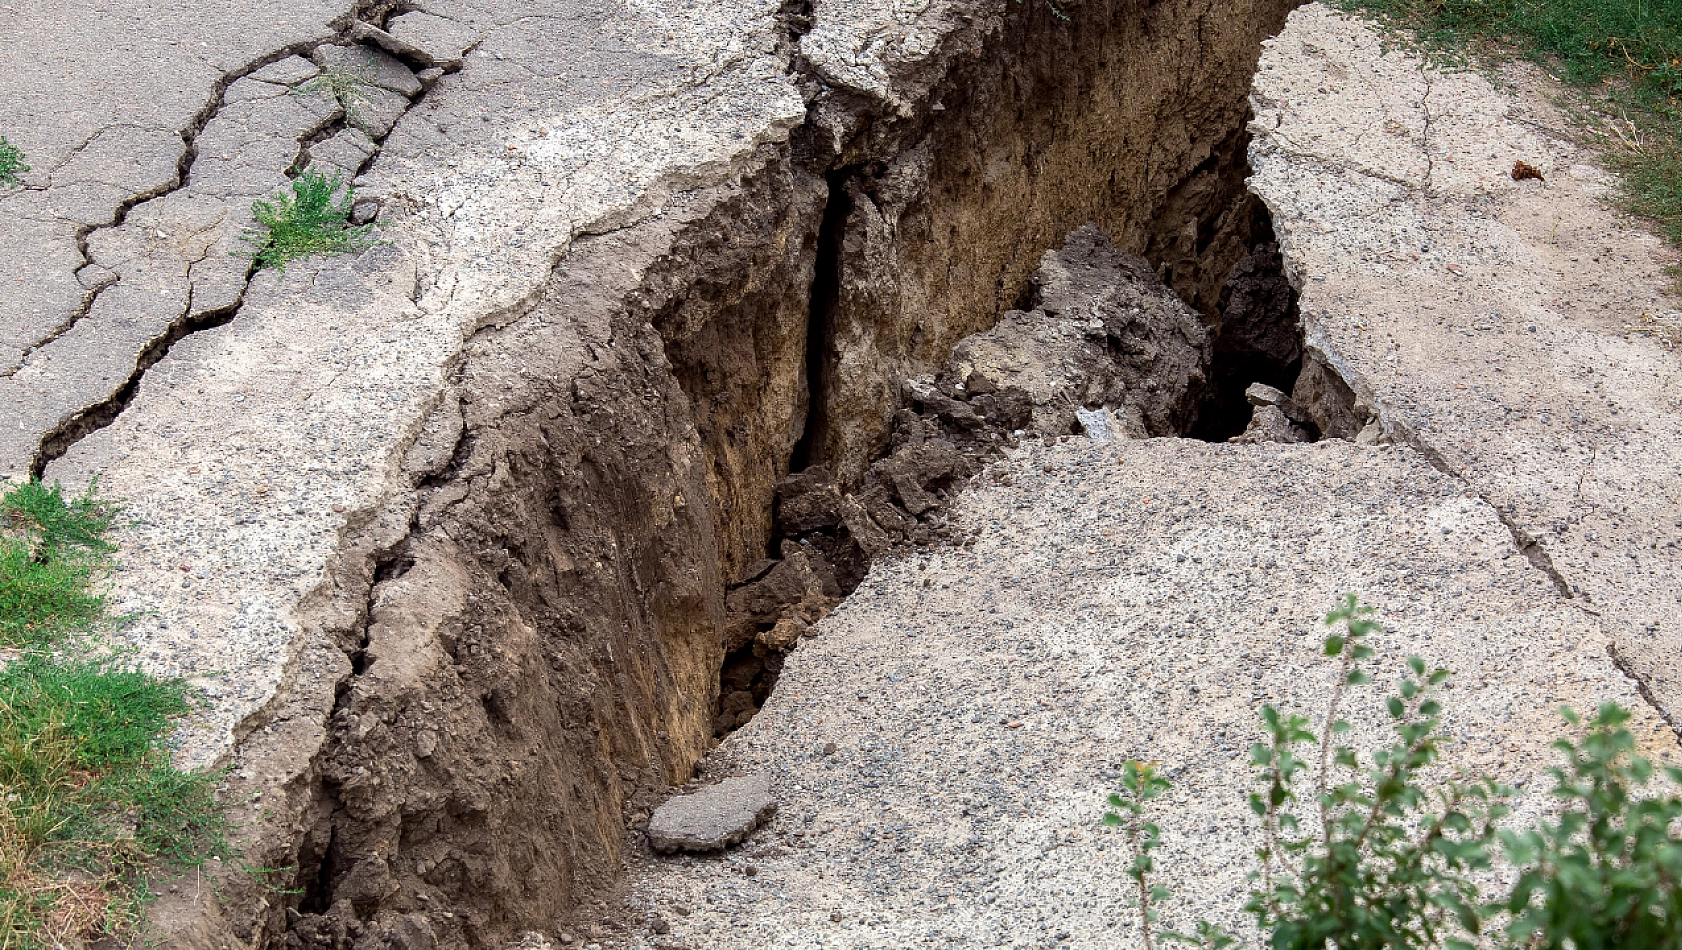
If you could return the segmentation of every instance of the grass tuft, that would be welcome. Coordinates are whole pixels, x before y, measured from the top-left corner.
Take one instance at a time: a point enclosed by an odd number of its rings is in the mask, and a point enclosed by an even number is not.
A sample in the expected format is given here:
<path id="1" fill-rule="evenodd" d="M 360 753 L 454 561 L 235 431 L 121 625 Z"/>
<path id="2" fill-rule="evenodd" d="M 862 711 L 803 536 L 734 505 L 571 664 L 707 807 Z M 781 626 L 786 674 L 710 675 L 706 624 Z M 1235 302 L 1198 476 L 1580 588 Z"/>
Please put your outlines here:
<path id="1" fill-rule="evenodd" d="M 0 947 L 28 950 L 81 945 L 90 940 L 134 933 L 150 895 L 143 874 L 156 862 L 195 867 L 211 855 L 226 853 L 224 818 L 213 797 L 218 775 L 175 770 L 165 739 L 176 720 L 193 709 L 193 695 L 184 681 L 155 679 L 118 656 L 67 658 L 56 653 L 73 640 L 78 651 L 87 652 L 93 645 L 80 638 L 107 623 L 104 597 L 92 587 L 113 565 L 114 547 L 106 536 L 121 508 L 92 489 L 77 498 L 33 482 L 7 489 L 0 506 L 0 645 L 25 648 L 21 656 L 0 660 L 0 884 Z"/>
<path id="2" fill-rule="evenodd" d="M 106 596 L 94 587 L 111 566 L 112 545 L 104 539 L 119 508 L 98 495 L 96 486 L 78 498 L 66 500 L 59 485 L 49 489 L 34 481 L 15 487 L 0 498 L 0 647 L 42 646 L 70 632 L 95 627 L 105 618 Z"/>
<path id="3" fill-rule="evenodd" d="M 24 162 L 24 155 L 17 147 L 8 142 L 4 135 L 0 135 L 0 187 L 11 187 L 21 184 L 20 175 L 31 170 Z"/>
<path id="4" fill-rule="evenodd" d="M 289 188 L 270 200 L 257 200 L 251 209 L 261 229 L 248 229 L 243 238 L 252 248 L 243 255 L 253 258 L 260 267 L 271 267 L 283 272 L 288 263 L 314 255 L 352 253 L 378 244 L 372 237 L 373 225 L 351 226 L 349 219 L 354 200 L 353 190 L 336 174 L 329 177 L 312 170 L 305 170 L 292 181 Z M 342 198 L 334 199 L 342 187 Z"/>
<path id="5" fill-rule="evenodd" d="M 1537 62 L 1586 95 L 1595 113 L 1588 126 L 1611 166 L 1622 175 L 1625 208 L 1653 220 L 1670 241 L 1682 248 L 1682 4 L 1674 0 L 1333 0 L 1343 9 L 1374 14 L 1413 32 L 1425 49 L 1491 61 L 1516 55 Z"/>

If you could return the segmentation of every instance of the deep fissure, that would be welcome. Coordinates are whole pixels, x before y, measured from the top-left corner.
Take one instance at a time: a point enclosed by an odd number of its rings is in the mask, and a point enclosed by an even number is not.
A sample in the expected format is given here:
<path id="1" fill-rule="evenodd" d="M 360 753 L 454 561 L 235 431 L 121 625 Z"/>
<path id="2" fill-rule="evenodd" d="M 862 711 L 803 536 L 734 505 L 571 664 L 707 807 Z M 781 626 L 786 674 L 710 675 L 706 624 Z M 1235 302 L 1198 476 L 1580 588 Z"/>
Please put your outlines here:
<path id="1" fill-rule="evenodd" d="M 1218 91 L 1192 80 L 1155 92 L 1176 102 L 1190 90 L 1214 100 L 1185 119 L 1195 154 L 1160 160 L 1151 123 L 1085 106 L 1093 91 L 1074 53 L 1115 72 L 1134 68 L 1105 44 L 1151 44 L 1179 11 L 1126 3 L 1093 14 L 1094 34 L 1068 29 L 1047 8 L 1008 8 L 1032 29 L 1007 30 L 987 56 L 966 57 L 967 35 L 936 54 L 948 74 L 904 115 L 872 114 L 879 104 L 825 84 L 794 54 L 811 105 L 807 124 L 752 172 L 701 196 L 718 210 L 578 240 L 527 319 L 483 330 L 486 353 L 515 347 L 550 366 L 494 414 L 479 387 L 501 385 L 470 355 L 452 381 L 464 391 L 452 460 L 413 477 L 420 503 L 403 544 L 371 557 L 358 635 L 336 635 L 351 668 L 337 692 L 303 833 L 282 847 L 310 901 L 268 924 L 319 942 L 376 926 L 397 936 L 423 916 L 439 942 L 491 945 L 515 923 L 594 914 L 622 845 L 609 825 L 634 825 L 667 786 L 686 779 L 703 744 L 692 723 L 719 725 L 711 697 L 725 677 L 752 701 L 770 695 L 781 654 L 861 579 L 872 555 L 944 542 L 959 543 L 943 504 L 1033 417 L 1022 397 L 969 376 L 904 386 L 938 368 L 952 346 L 1034 298 L 1026 280 L 1039 254 L 1088 217 L 1106 217 L 1117 246 L 1144 252 L 1210 323 L 1222 274 L 1255 245 L 1228 198 L 1242 192 L 1242 74 Z M 885 292 L 951 272 L 952 299 L 926 321 Z M 558 305 L 581 328 L 599 308 L 601 326 L 555 350 L 530 349 Z M 848 361 L 871 333 L 891 349 L 871 366 L 893 366 L 892 387 L 859 378 Z M 795 614 L 766 624 L 752 585 L 773 580 L 799 592 Z M 511 819 L 566 843 L 557 851 L 522 849 L 493 831 Z M 1186 434 L 1193 418 L 1183 380 L 1153 432 Z M 1037 169 L 1068 159 L 1058 144 L 1084 141 L 1065 179 L 1039 183 Z M 791 471 L 807 483 L 804 511 L 770 490 Z M 797 47 L 806 12 L 796 3 L 784 7 L 786 43 Z M 976 169 L 996 152 L 995 166 L 1023 180 L 983 186 Z M 859 261 L 898 255 L 898 273 L 864 273 Z M 1022 217 L 1024 238 L 973 247 Z M 940 462 L 932 444 L 962 435 L 957 462 Z M 440 662 L 411 683 L 398 655 L 429 661 Z M 866 505 L 902 523 L 858 542 L 875 522 Z M 600 290 L 601 276 L 629 271 L 642 282 Z M 1084 190 L 1092 211 L 1072 209 L 1064 196 Z M 1139 287 L 1158 282 L 1150 267 L 1128 279 Z M 1103 152 L 1118 168 L 1095 166 L 1086 151 Z M 1004 431 L 971 421 L 983 417 L 1014 423 Z M 1167 195 L 1165 207 L 1145 207 L 1147 194 Z M 1122 344 L 1095 330 L 1094 348 Z M 931 264 L 904 251 L 935 248 Z M 1139 91 L 1113 76 L 1104 89 Z"/>
<path id="2" fill-rule="evenodd" d="M 996 383 L 974 375 L 965 381 L 938 377 L 919 394 L 909 382 L 893 408 L 900 419 L 893 440 L 874 456 L 872 471 L 912 439 L 945 437 L 962 442 L 966 430 L 982 430 L 973 465 L 962 471 L 938 471 L 919 499 L 902 485 L 888 491 L 844 491 L 825 468 L 811 466 L 812 433 L 826 423 L 814 408 L 789 460 L 790 476 L 779 485 L 774 529 L 765 555 L 733 588 L 732 596 L 758 610 L 753 639 L 728 653 L 720 666 L 715 735 L 722 736 L 747 723 L 772 695 L 784 661 L 814 620 L 809 587 L 775 576 L 794 557 L 822 584 L 833 584 L 836 602 L 853 593 L 875 557 L 900 555 L 942 543 L 965 543 L 945 525 L 946 503 L 1022 437 L 1032 411 L 1023 404 L 1004 406 Z M 1320 438 L 1319 426 L 1289 399 L 1302 373 L 1304 345 L 1301 315 L 1265 207 L 1246 191 L 1237 199 L 1254 243 L 1221 283 L 1218 310 L 1208 326 L 1212 347 L 1208 376 L 1190 422 L 1160 433 L 1219 443 L 1243 435 L 1259 406 L 1246 395 L 1256 383 L 1282 392 L 1286 409 L 1305 440 Z M 826 175 L 829 199 L 822 218 L 811 298 L 806 367 L 810 406 L 822 407 L 827 375 L 825 353 L 835 349 L 831 334 L 842 265 L 839 254 L 851 205 L 847 186 L 858 170 L 848 169 Z M 877 522 L 904 521 L 917 526 L 903 538 L 880 547 L 849 536 L 881 527 Z M 1057 436 L 1109 437 L 1108 433 L 1086 432 L 1078 415 Z M 1032 283 L 1019 294 L 1017 310 L 1032 309 L 1039 290 Z M 1105 341 L 1109 357 L 1126 359 L 1113 338 Z M 861 500 L 866 511 L 845 515 L 840 506 Z M 784 602 L 767 614 L 763 601 L 780 597 Z M 1097 402 L 1080 408 L 1097 413 Z M 1158 380 L 1144 383 L 1153 392 Z"/>
<path id="3" fill-rule="evenodd" d="M 805 367 L 808 406 L 806 423 L 791 455 L 789 471 L 802 471 L 810 465 L 814 439 L 827 423 L 824 402 L 820 397 L 828 377 L 827 362 L 823 347 L 832 334 L 834 315 L 840 289 L 841 267 L 840 243 L 844 239 L 846 222 L 851 210 L 848 182 L 857 173 L 857 169 L 838 169 L 824 175 L 827 197 L 818 232 L 814 274 L 809 296 Z"/>

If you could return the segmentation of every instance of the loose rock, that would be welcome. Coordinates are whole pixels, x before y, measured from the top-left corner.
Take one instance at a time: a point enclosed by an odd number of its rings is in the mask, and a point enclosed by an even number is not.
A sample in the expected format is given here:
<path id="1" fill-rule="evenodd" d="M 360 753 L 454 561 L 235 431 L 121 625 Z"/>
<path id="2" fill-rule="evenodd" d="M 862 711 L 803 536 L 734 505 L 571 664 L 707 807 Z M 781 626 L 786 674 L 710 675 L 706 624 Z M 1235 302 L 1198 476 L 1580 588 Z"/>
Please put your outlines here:
<path id="1" fill-rule="evenodd" d="M 771 792 L 770 776 L 762 773 L 730 779 L 694 792 L 672 798 L 655 810 L 647 831 L 650 844 L 656 851 L 666 853 L 678 851 L 704 852 L 722 850 L 742 841 L 775 812 L 776 804 Z"/>

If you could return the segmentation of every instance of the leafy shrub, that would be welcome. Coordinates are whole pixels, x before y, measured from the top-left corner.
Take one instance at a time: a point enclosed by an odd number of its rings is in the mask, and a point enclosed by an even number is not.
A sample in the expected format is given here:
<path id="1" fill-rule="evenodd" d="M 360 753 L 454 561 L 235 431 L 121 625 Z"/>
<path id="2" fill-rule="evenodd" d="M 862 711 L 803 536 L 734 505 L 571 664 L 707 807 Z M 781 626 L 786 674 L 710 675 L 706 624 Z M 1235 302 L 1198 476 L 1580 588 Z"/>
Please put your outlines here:
<path id="1" fill-rule="evenodd" d="M 1488 867 L 1494 821 L 1508 813 L 1501 801 L 1508 791 L 1488 780 L 1427 788 L 1420 783 L 1419 772 L 1438 760 L 1441 707 L 1430 693 L 1449 676 L 1446 670 L 1427 671 L 1419 657 L 1408 658 L 1409 671 L 1386 702 L 1396 741 L 1370 755 L 1366 766 L 1353 748 L 1332 742 L 1351 727 L 1339 714 L 1345 688 L 1371 682 L 1358 663 L 1374 654 L 1364 640 L 1379 627 L 1352 597 L 1326 617 L 1328 624 L 1344 623 L 1345 632 L 1325 638 L 1325 654 L 1341 661 L 1323 735 L 1316 741 L 1302 716 L 1283 715 L 1271 704 L 1262 709 L 1266 742 L 1251 746 L 1261 791 L 1250 795 L 1251 810 L 1262 819 L 1264 842 L 1259 852 L 1261 884 L 1247 906 L 1276 950 L 1418 948 L 1460 943 L 1448 935 L 1482 929 L 1478 890 L 1467 874 Z M 1320 834 L 1305 835 L 1293 810 L 1305 764 L 1295 749 L 1318 742 L 1318 759 L 1312 803 L 1318 810 Z"/>
<path id="2" fill-rule="evenodd" d="M 1250 747 L 1258 790 L 1248 800 L 1262 827 L 1247 909 L 1272 950 L 1402 950 L 1503 945 L 1534 950 L 1598 950 L 1617 947 L 1682 949 L 1682 846 L 1671 830 L 1682 817 L 1682 797 L 1638 794 L 1656 771 L 1635 749 L 1627 710 L 1607 703 L 1591 718 L 1581 741 L 1556 741 L 1567 763 L 1551 770 L 1562 809 L 1558 816 L 1521 831 L 1498 827 L 1514 791 L 1486 777 L 1426 785 L 1420 772 L 1438 760 L 1441 706 L 1432 693 L 1450 674 L 1411 656 L 1395 693 L 1384 701 L 1396 738 L 1367 757 L 1333 739 L 1352 728 L 1340 715 L 1346 688 L 1371 682 L 1359 663 L 1375 655 L 1365 639 L 1381 628 L 1351 595 L 1325 619 L 1343 630 L 1325 638 L 1325 654 L 1340 664 L 1323 735 L 1316 739 L 1305 718 L 1267 705 L 1261 710 L 1265 740 Z M 1170 787 L 1153 766 L 1129 762 L 1103 822 L 1128 834 L 1142 937 L 1151 949 L 1155 912 L 1170 892 L 1149 882 L 1160 832 L 1145 816 L 1146 803 Z M 1472 877 L 1490 868 L 1497 852 L 1520 873 L 1506 897 L 1489 901 Z M 1194 935 L 1165 932 L 1159 937 L 1217 950 L 1238 942 L 1205 921 Z M 1316 810 L 1312 834 L 1298 814 L 1303 806 Z M 1560 710 L 1569 724 L 1582 724 L 1573 710 Z M 1666 768 L 1669 779 L 1682 784 L 1682 770 Z M 1317 764 L 1301 757 L 1304 749 L 1315 750 Z"/>
<path id="3" fill-rule="evenodd" d="M 1672 950 L 1682 947 L 1682 847 L 1672 831 L 1682 816 L 1682 801 L 1675 797 L 1642 797 L 1637 792 L 1656 774 L 1650 761 L 1634 752 L 1634 736 L 1626 727 L 1631 714 L 1615 704 L 1604 704 L 1589 720 L 1581 742 L 1556 741 L 1567 763 L 1550 771 L 1556 783 L 1553 794 L 1567 806 L 1559 817 L 1522 832 L 1502 830 L 1501 837 L 1506 856 L 1523 871 L 1501 908 L 1513 916 L 1507 932 L 1518 945 L 1552 950 L 1633 947 Z M 1662 771 L 1672 783 L 1682 783 L 1682 770 L 1668 767 Z M 1581 723 L 1578 715 L 1568 709 L 1561 712 L 1574 727 Z"/>

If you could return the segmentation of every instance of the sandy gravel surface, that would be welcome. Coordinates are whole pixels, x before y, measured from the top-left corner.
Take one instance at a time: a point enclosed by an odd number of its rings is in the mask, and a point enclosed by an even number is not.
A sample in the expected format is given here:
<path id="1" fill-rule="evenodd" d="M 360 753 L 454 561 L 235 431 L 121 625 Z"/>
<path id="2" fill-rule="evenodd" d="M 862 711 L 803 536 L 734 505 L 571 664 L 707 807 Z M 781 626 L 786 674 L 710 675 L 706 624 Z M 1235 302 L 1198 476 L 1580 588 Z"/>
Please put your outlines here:
<path id="1" fill-rule="evenodd" d="M 1300 284 L 1309 349 L 1325 354 L 1393 436 L 1418 445 L 1502 512 L 1558 574 L 1560 583 L 1600 612 L 1621 655 L 1673 714 L 1682 704 L 1682 451 L 1682 365 L 1672 342 L 1654 328 L 1681 320 L 1665 269 L 1678 255 L 1642 224 L 1614 211 L 1614 180 L 1582 144 L 1572 120 L 1551 104 L 1562 91 L 1532 68 L 1513 68 L 1494 84 L 1475 72 L 1444 72 L 1385 42 L 1364 24 L 1312 3 L 1293 13 L 1288 30 L 1267 45 L 1255 83 L 1251 186 L 1270 207 L 1288 265 Z M 1546 180 L 1511 178 L 1518 160 L 1539 168 Z"/>
<path id="2" fill-rule="evenodd" d="M 1013 484 L 981 486 L 961 506 L 960 523 L 975 534 L 969 546 L 876 565 L 863 585 L 790 660 L 771 703 L 715 753 L 708 777 L 762 769 L 773 773 L 781 811 L 746 846 L 721 858 L 647 859 L 632 871 L 634 907 L 671 933 L 644 932 L 627 947 L 1132 947 L 1119 838 L 1099 826 L 1103 798 L 1128 757 L 1159 761 L 1176 782 L 1162 806 L 1164 882 L 1179 892 L 1165 918 L 1183 926 L 1194 912 L 1239 926 L 1253 837 L 1245 801 L 1248 749 L 1263 702 L 1319 712 L 1334 677 L 1320 654 L 1322 615 L 1342 592 L 1358 592 L 1378 606 L 1391 630 L 1379 638 L 1378 681 L 1392 683 L 1407 652 L 1458 672 L 1446 694 L 1449 766 L 1475 768 L 1527 786 L 1524 814 L 1539 806 L 1560 702 L 1584 707 L 1610 698 L 1636 708 L 1643 743 L 1670 757 L 1677 743 L 1608 658 L 1598 620 L 1560 597 L 1549 579 L 1520 555 L 1493 510 L 1406 447 L 1361 448 L 1346 442 L 1238 447 L 1170 439 L 1104 444 L 1076 440 L 1049 446 L 1032 443 L 993 472 Z M 1362 745 L 1378 741 L 1379 695 L 1366 691 L 1352 710 Z"/>

